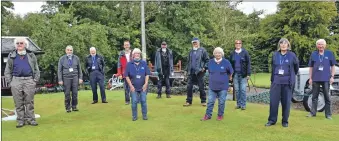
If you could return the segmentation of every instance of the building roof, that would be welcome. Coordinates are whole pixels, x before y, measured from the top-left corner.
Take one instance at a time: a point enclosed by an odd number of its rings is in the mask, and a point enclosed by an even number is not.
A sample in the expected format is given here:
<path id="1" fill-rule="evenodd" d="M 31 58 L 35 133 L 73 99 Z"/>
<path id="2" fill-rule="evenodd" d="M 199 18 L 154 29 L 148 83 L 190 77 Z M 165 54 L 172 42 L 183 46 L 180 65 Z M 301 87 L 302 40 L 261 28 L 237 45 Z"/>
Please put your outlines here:
<path id="1" fill-rule="evenodd" d="M 15 50 L 14 39 L 18 37 L 21 37 L 19 36 L 1 36 L 1 54 L 8 54 L 12 51 Z M 29 50 L 35 53 L 36 54 L 42 54 L 44 53 L 41 48 L 34 43 L 29 37 L 23 37 L 27 39 L 29 43 L 28 50 Z"/>

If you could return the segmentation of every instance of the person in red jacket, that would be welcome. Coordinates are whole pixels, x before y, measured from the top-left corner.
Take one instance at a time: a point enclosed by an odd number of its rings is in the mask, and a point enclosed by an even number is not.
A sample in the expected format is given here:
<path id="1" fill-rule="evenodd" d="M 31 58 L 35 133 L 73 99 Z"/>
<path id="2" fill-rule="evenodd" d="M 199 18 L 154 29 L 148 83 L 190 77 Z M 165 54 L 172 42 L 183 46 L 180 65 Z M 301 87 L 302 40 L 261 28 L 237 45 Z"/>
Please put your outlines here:
<path id="1" fill-rule="evenodd" d="M 127 105 L 131 104 L 130 103 L 129 86 L 125 80 L 126 75 L 124 73 L 128 62 L 130 62 L 132 57 L 131 52 L 132 54 L 130 47 L 130 42 L 127 40 L 125 40 L 124 43 L 123 48 L 124 46 L 124 50 L 120 51 L 119 54 L 117 69 L 117 74 L 119 78 L 119 79 L 123 79 L 124 83 L 125 97 L 125 104 Z"/>

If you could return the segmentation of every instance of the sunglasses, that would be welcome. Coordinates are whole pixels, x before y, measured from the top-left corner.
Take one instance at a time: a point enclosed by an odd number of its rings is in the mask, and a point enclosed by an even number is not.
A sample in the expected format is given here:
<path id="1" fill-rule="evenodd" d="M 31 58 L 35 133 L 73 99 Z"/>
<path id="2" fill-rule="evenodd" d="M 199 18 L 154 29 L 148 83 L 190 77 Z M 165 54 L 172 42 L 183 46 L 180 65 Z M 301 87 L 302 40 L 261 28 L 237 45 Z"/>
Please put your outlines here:
<path id="1" fill-rule="evenodd" d="M 234 43 L 237 44 L 243 44 L 241 43 Z"/>
<path id="2" fill-rule="evenodd" d="M 22 45 L 25 43 L 23 42 L 18 42 L 15 44 L 20 45 L 18 44 Z"/>

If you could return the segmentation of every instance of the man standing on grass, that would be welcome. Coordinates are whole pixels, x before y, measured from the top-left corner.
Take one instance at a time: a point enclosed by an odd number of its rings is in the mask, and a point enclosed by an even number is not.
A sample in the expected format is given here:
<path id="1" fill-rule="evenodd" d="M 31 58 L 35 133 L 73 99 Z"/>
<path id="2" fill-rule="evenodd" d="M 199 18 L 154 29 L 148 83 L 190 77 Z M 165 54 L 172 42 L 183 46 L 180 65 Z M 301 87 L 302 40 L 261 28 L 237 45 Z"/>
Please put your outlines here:
<path id="1" fill-rule="evenodd" d="M 105 77 L 104 76 L 104 66 L 105 68 L 104 58 L 96 53 L 96 49 L 95 47 L 91 47 L 90 50 L 90 55 L 86 58 L 86 62 L 85 66 L 88 72 L 90 77 L 90 81 L 93 95 L 93 100 L 92 104 L 94 104 L 98 102 L 97 85 L 98 82 L 99 84 L 100 90 L 102 103 L 108 103 L 106 100 L 105 90 L 104 81 Z"/>
<path id="2" fill-rule="evenodd" d="M 71 45 L 67 45 L 66 50 L 65 49 L 66 55 L 60 57 L 58 65 L 58 81 L 59 85 L 64 85 L 65 103 L 66 112 L 69 113 L 71 112 L 71 105 L 73 111 L 78 111 L 77 105 L 78 103 L 78 85 L 83 82 L 82 78 L 83 76 L 79 57 L 73 54 L 73 48 Z M 72 89 L 72 97 L 70 97 L 70 92 Z M 72 103 L 69 102 L 73 101 L 72 102 Z"/>
<path id="3" fill-rule="evenodd" d="M 235 72 L 233 75 L 233 83 L 237 101 L 237 104 L 236 109 L 240 109 L 245 110 L 246 108 L 246 90 L 247 82 L 250 77 L 251 73 L 251 63 L 249 53 L 242 46 L 242 41 L 240 40 L 236 40 L 235 43 L 235 50 L 231 53 L 230 57 L 229 61 L 230 60 Z"/>
<path id="4" fill-rule="evenodd" d="M 205 71 L 206 71 L 209 60 L 209 56 L 205 48 L 201 47 L 199 39 L 195 37 L 192 41 L 193 48 L 191 50 L 188 57 L 187 69 L 186 70 L 188 74 L 188 78 L 187 95 L 186 103 L 183 106 L 187 107 L 192 105 L 193 93 L 193 84 L 198 84 L 200 93 L 201 104 L 202 106 L 206 106 L 206 94 L 204 88 L 204 79 Z"/>
<path id="5" fill-rule="evenodd" d="M 123 79 L 124 83 L 125 97 L 125 104 L 128 105 L 130 104 L 130 96 L 129 85 L 127 83 L 125 77 L 127 76 L 124 74 L 127 66 L 128 62 L 133 61 L 131 58 L 132 58 L 132 53 L 130 47 L 130 42 L 127 40 L 125 40 L 123 45 L 124 49 L 124 50 L 119 52 L 119 55 L 117 69 L 117 74 L 119 77 L 119 79 Z"/>
<path id="6" fill-rule="evenodd" d="M 306 116 L 309 117 L 315 117 L 317 112 L 318 100 L 318 98 L 320 90 L 320 85 L 325 99 L 325 116 L 326 118 L 331 120 L 332 118 L 330 95 L 329 91 L 330 87 L 330 86 L 334 81 L 335 68 L 336 60 L 333 52 L 329 50 L 325 50 L 326 46 L 326 41 L 323 39 L 319 39 L 316 43 L 317 49 L 319 50 L 312 52 L 312 53 L 308 64 L 310 68 L 309 67 L 310 77 L 309 82 L 313 89 L 312 96 L 312 106 L 310 114 Z"/>
<path id="7" fill-rule="evenodd" d="M 27 38 L 16 38 L 14 41 L 15 50 L 9 53 L 7 62 L 4 74 L 6 81 L 10 86 L 14 101 L 17 115 L 17 123 L 16 127 L 19 128 L 23 127 L 25 124 L 25 122 L 33 126 L 37 126 L 38 124 L 35 119 L 34 108 L 34 97 L 36 84 L 39 80 L 40 74 L 36 57 L 31 51 L 27 50 L 29 44 Z"/>
<path id="8" fill-rule="evenodd" d="M 166 96 L 167 98 L 171 98 L 170 93 L 170 78 L 169 80 L 170 75 L 173 75 L 173 57 L 172 50 L 171 50 L 167 48 L 167 43 L 162 41 L 161 48 L 157 49 L 156 53 L 155 62 L 155 71 L 158 72 L 158 76 L 159 78 L 157 86 L 158 88 L 158 94 L 157 98 L 161 98 L 162 89 L 162 85 L 163 81 L 165 81 L 166 87 Z"/>

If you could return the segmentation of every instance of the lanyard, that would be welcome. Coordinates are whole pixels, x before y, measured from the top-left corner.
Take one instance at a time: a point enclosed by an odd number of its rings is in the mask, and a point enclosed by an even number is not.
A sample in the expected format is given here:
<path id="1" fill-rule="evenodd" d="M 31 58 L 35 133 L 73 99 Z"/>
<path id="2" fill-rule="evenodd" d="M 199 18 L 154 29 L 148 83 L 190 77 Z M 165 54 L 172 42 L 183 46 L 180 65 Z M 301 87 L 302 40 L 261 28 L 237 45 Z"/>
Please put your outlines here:
<path id="1" fill-rule="evenodd" d="M 72 66 L 72 58 L 69 58 L 68 61 L 69 68 L 70 67 Z"/>
<path id="2" fill-rule="evenodd" d="M 137 72 L 137 74 L 139 74 L 140 64 L 138 65 L 134 64 L 134 66 Z"/>
<path id="3" fill-rule="evenodd" d="M 92 66 L 96 65 L 95 64 L 95 60 L 96 60 L 95 56 L 93 57 L 92 58 Z"/>
<path id="4" fill-rule="evenodd" d="M 283 59 L 281 54 L 280 56 L 280 60 L 279 61 L 281 66 L 283 63 L 286 59 L 285 59 L 287 55 L 284 55 Z"/>
<path id="5" fill-rule="evenodd" d="M 319 59 L 320 63 L 322 63 L 324 58 L 324 55 L 321 55 L 319 53 Z M 322 56 L 322 58 L 320 57 Z"/>

